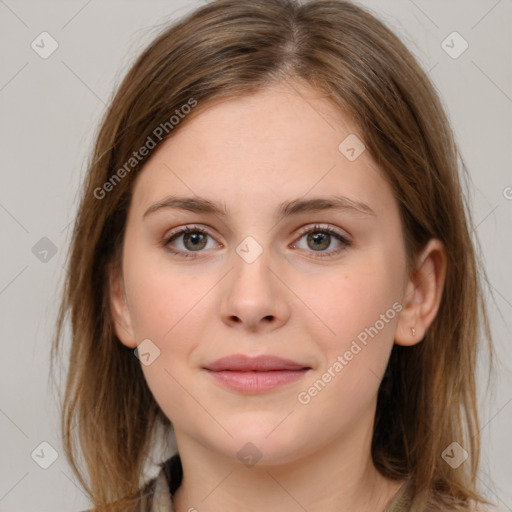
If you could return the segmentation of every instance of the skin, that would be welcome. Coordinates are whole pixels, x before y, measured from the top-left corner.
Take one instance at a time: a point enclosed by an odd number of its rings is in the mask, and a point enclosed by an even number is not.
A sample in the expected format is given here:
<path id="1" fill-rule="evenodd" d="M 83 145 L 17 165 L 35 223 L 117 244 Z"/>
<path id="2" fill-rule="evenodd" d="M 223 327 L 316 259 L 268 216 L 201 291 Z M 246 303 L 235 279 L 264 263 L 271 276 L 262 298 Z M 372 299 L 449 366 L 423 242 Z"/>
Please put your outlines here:
<path id="1" fill-rule="evenodd" d="M 117 334 L 121 342 L 132 349 L 148 337 L 161 351 L 152 364 L 142 367 L 153 395 L 173 425 L 184 471 L 183 483 L 172 499 L 176 511 L 184 512 L 193 507 L 202 511 L 251 510 L 311 511 L 381 511 L 402 485 L 382 477 L 374 467 L 370 452 L 377 393 L 393 344 L 411 345 L 419 342 L 437 313 L 444 281 L 446 262 L 441 242 L 433 239 L 414 260 L 414 270 L 409 276 L 398 207 L 390 187 L 366 150 L 352 162 L 337 147 L 350 133 L 362 136 L 355 125 L 318 92 L 302 84 L 279 83 L 251 95 L 209 105 L 156 150 L 136 180 L 128 217 L 122 261 L 122 274 L 112 274 L 111 301 Z M 271 354 L 290 359 L 312 368 L 302 379 L 262 394 L 241 394 L 217 384 L 202 366 L 235 352 L 250 355 Z M 307 405 L 296 398 L 318 380 L 365 328 L 370 327 L 397 301 L 402 308 Z M 371 207 L 373 215 L 350 209 L 303 212 L 276 222 L 273 216 L 282 201 L 326 197 L 336 193 Z M 226 205 L 227 216 L 164 208 L 142 217 L 148 208 L 169 195 L 200 196 Z M 164 246 L 164 239 L 178 228 L 192 225 L 208 229 L 209 235 L 199 251 L 181 235 L 169 244 L 176 250 L 195 256 L 189 258 L 172 255 Z M 300 229 L 309 226 L 315 235 L 314 224 L 332 228 L 351 241 L 348 247 L 331 236 L 319 250 Z M 250 235 L 263 251 L 251 264 L 244 260 L 235 249 Z M 236 455 L 250 441 L 262 457 L 250 468 Z M 333 257 L 318 257 L 318 253 L 336 253 Z"/>

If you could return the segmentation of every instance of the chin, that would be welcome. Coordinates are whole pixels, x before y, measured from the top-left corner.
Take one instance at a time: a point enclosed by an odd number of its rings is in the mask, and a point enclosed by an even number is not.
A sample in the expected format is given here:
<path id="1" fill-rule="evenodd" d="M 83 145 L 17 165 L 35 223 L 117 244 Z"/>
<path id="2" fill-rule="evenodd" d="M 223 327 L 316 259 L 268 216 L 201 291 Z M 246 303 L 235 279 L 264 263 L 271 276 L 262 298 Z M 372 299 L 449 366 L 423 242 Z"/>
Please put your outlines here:
<path id="1" fill-rule="evenodd" d="M 228 446 L 222 447 L 228 451 L 227 456 L 248 467 L 259 466 L 275 466 L 290 463 L 299 458 L 297 454 L 304 450 L 304 440 L 307 436 L 296 428 L 286 427 L 278 422 L 272 421 L 265 422 L 260 420 L 259 426 L 252 422 L 238 422 L 238 427 L 227 428 L 234 438 L 225 439 Z"/>

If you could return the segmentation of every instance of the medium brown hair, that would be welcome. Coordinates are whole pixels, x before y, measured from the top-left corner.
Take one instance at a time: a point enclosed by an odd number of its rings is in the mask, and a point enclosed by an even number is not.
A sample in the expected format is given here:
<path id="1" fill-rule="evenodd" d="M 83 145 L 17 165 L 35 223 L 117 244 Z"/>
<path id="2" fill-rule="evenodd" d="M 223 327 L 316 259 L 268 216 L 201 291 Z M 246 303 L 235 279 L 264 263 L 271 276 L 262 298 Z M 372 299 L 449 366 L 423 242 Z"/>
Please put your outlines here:
<path id="1" fill-rule="evenodd" d="M 475 488 L 479 456 L 479 433 L 474 374 L 480 325 L 490 342 L 476 256 L 471 239 L 472 221 L 459 182 L 459 169 L 467 173 L 439 98 L 423 70 L 397 36 L 371 14 L 348 1 L 317 0 L 301 3 L 290 0 L 218 0 L 205 5 L 165 29 L 140 55 L 120 85 L 102 121 L 86 175 L 71 242 L 68 267 L 54 346 L 54 357 L 62 348 L 63 328 L 68 317 L 71 321 L 71 345 L 62 419 L 63 438 L 67 455 L 77 476 L 99 510 L 126 510 L 143 482 L 144 472 L 159 426 L 165 434 L 172 427 L 151 394 L 135 354 L 116 338 L 109 303 L 109 271 L 118 271 L 133 183 L 147 158 L 135 163 L 100 199 L 98 192 L 148 140 L 153 131 L 193 98 L 198 106 L 156 143 L 156 148 L 210 103 L 258 92 L 262 87 L 280 81 L 303 81 L 326 95 L 336 107 L 356 123 L 368 151 L 392 187 L 400 211 L 409 263 L 430 238 L 440 239 L 447 253 L 447 276 L 438 314 L 421 343 L 411 347 L 394 346 L 379 392 L 372 448 L 373 462 L 381 473 L 393 479 L 410 478 L 414 510 L 466 509 L 470 500 L 482 501 Z M 455 440 L 470 453 L 470 459 L 456 470 L 443 460 L 441 453 Z"/>

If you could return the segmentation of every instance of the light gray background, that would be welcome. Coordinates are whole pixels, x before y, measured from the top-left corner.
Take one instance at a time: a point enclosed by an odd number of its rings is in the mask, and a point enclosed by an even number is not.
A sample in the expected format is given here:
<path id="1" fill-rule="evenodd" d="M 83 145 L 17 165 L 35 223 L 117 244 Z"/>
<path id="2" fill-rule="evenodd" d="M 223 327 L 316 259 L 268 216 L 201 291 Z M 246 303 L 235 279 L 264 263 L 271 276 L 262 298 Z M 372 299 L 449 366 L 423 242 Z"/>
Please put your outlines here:
<path id="1" fill-rule="evenodd" d="M 0 421 L 1 443 L 0 511 L 79 511 L 90 504 L 76 483 L 62 450 L 55 397 L 48 379 L 50 346 L 71 223 L 75 213 L 77 192 L 100 117 L 114 89 L 137 54 L 153 38 L 160 25 L 194 8 L 199 2 L 171 1 L 28 1 L 0 0 L 0 38 L 1 42 L 0 95 L 1 164 L 0 217 L 2 247 L 0 269 L 1 332 L 2 336 Z M 485 494 L 505 510 L 512 510 L 512 405 L 511 350 L 512 274 L 510 266 L 512 224 L 511 121 L 511 47 L 512 0 L 449 1 L 405 0 L 386 1 L 366 0 L 362 4 L 369 7 L 404 39 L 423 65 L 442 96 L 472 177 L 471 191 L 475 221 L 496 303 L 488 303 L 499 362 L 492 394 L 485 394 L 484 380 L 480 386 L 483 442 L 483 469 L 479 481 Z M 440 45 L 453 30 L 459 32 L 470 46 L 457 60 L 450 57 Z M 30 454 L 45 440 L 57 450 L 58 459 L 46 470 L 35 463 Z M 42 59 L 31 47 L 31 42 L 45 30 L 60 44 L 48 59 Z M 43 263 L 31 250 L 42 237 L 47 237 L 57 246 L 57 254 Z"/>

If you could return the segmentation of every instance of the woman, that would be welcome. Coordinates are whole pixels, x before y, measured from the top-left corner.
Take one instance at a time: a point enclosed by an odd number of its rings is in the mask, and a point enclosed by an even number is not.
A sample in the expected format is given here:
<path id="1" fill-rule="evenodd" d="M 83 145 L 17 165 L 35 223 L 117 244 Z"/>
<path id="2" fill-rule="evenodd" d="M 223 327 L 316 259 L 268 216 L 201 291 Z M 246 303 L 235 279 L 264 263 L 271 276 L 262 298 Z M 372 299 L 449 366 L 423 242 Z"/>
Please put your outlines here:
<path id="1" fill-rule="evenodd" d="M 474 375 L 478 326 L 487 326 L 471 233 L 471 221 L 458 178 L 459 152 L 434 87 L 404 45 L 376 18 L 348 1 L 320 0 L 300 4 L 286 0 L 241 1 L 219 0 L 202 7 L 167 29 L 144 51 L 125 77 L 103 120 L 90 165 L 75 226 L 55 349 L 68 313 L 72 323 L 72 346 L 63 415 L 63 434 L 70 462 L 98 510 L 305 510 L 312 511 L 471 510 L 484 501 L 475 488 L 480 446 Z M 161 439 L 166 443 L 173 432 L 178 452 L 161 465 L 160 474 L 143 486 L 145 470 Z"/>

